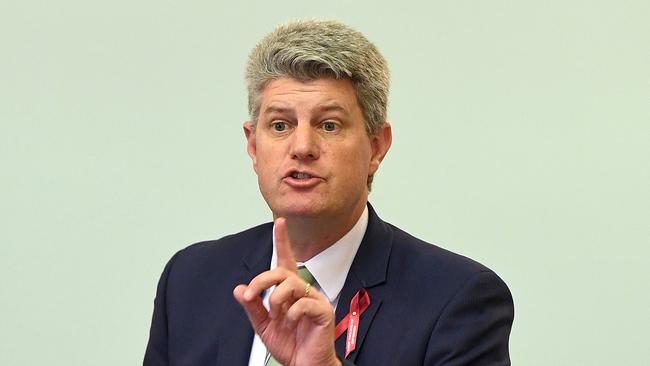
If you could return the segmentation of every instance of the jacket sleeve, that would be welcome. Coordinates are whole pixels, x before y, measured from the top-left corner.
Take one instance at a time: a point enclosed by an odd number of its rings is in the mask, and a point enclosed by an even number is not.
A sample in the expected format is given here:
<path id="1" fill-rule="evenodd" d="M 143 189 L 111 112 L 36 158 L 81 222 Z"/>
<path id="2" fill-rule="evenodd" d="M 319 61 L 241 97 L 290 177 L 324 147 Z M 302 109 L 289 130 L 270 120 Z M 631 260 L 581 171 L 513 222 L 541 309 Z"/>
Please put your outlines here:
<path id="1" fill-rule="evenodd" d="M 158 283 L 156 295 L 154 302 L 154 308 L 149 339 L 145 353 L 143 364 L 145 366 L 166 366 L 169 364 L 168 355 L 168 331 L 166 295 L 167 289 L 167 281 L 174 261 L 178 254 L 177 252 L 170 260 L 165 267 Z"/>
<path id="2" fill-rule="evenodd" d="M 429 341 L 424 364 L 428 366 L 499 366 L 510 365 L 509 350 L 509 336 L 514 317 L 514 307 L 511 294 L 505 283 L 494 273 L 490 271 L 483 271 L 472 275 L 445 307 L 433 330 Z"/>

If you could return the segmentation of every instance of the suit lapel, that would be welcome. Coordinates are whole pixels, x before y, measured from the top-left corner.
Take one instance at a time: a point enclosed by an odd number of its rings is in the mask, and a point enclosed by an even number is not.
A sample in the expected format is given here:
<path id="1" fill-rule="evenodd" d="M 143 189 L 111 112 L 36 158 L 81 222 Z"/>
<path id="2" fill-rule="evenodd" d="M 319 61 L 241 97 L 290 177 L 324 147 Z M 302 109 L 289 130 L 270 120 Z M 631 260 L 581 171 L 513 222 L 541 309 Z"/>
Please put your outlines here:
<path id="1" fill-rule="evenodd" d="M 347 359 L 354 362 L 363 348 L 363 342 L 372 324 L 373 319 L 379 310 L 383 299 L 383 284 L 385 283 L 389 257 L 392 246 L 392 231 L 376 214 L 372 206 L 368 203 L 369 213 L 368 226 L 361 244 L 349 271 L 345 284 L 341 292 L 336 311 L 336 320 L 337 324 L 347 315 L 352 297 L 363 287 L 368 291 L 371 303 L 367 310 L 361 315 L 355 351 L 350 354 Z M 344 360 L 346 343 L 345 339 L 347 334 L 345 333 L 334 342 L 337 354 Z"/>
<path id="2" fill-rule="evenodd" d="M 365 312 L 361 315 L 359 324 L 357 341 L 355 350 L 348 356 L 348 360 L 354 362 L 359 352 L 362 348 L 364 340 L 374 318 L 382 303 L 382 296 L 381 291 L 376 288 L 368 288 L 363 286 L 361 282 L 353 276 L 348 276 L 340 297 L 336 312 L 336 317 L 337 325 L 348 314 L 351 299 L 362 287 L 367 289 L 371 303 Z M 337 353 L 341 359 L 345 359 L 346 341 L 347 331 L 335 341 L 335 348 Z"/>
<path id="3" fill-rule="evenodd" d="M 246 314 L 239 304 L 232 298 L 232 306 L 229 312 L 223 315 L 224 322 L 222 331 L 220 332 L 219 349 L 217 365 L 239 365 L 244 366 L 248 365 L 253 339 L 254 333 Z M 233 289 L 238 284 L 247 284 L 257 275 L 269 269 L 272 252 L 272 239 L 269 231 L 263 238 L 254 244 L 249 252 L 244 256 L 240 274 L 239 276 L 233 279 Z"/>

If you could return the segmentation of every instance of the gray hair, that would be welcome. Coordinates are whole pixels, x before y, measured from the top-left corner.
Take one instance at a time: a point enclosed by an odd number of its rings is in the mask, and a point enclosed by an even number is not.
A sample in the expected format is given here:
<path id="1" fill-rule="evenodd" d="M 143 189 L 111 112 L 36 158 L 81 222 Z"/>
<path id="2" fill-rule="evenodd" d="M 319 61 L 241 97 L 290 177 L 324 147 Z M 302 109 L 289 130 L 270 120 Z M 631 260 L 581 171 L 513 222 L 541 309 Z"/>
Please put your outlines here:
<path id="1" fill-rule="evenodd" d="M 260 111 L 261 97 L 263 90 L 270 81 L 283 77 L 290 77 L 300 80 L 313 80 L 324 77 L 332 77 L 338 79 L 348 78 L 353 84 L 359 104 L 363 113 L 368 135 L 374 135 L 385 122 L 389 87 L 389 71 L 385 60 L 373 44 L 366 39 L 361 33 L 341 23 L 334 21 L 304 20 L 287 23 L 279 26 L 259 42 L 252 51 L 249 57 L 246 69 L 246 77 L 248 92 L 248 108 L 252 126 L 255 128 Z"/>

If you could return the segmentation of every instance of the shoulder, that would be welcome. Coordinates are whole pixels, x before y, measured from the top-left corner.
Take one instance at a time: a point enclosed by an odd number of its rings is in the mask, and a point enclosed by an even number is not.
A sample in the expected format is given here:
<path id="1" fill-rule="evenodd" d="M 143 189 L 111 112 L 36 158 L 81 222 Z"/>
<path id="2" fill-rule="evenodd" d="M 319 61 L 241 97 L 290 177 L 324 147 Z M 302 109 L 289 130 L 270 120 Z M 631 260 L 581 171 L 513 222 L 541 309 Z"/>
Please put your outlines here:
<path id="1" fill-rule="evenodd" d="M 396 227 L 387 223 L 392 233 L 393 240 L 389 265 L 389 272 L 396 276 L 399 282 L 413 283 L 423 290 L 434 291 L 439 295 L 444 294 L 451 296 L 461 291 L 472 283 L 477 281 L 498 287 L 505 291 L 509 292 L 507 286 L 496 273 L 486 266 L 472 259 L 419 239 Z"/>
<path id="2" fill-rule="evenodd" d="M 387 287 L 392 291 L 400 292 L 405 289 L 431 293 L 439 300 L 446 296 L 452 296 L 457 293 L 473 279 L 477 277 L 486 277 L 497 286 L 507 289 L 502 280 L 490 269 L 477 261 L 417 238 L 403 230 L 381 219 L 369 204 L 369 222 L 364 239 L 357 255 L 358 264 L 356 270 L 361 277 L 379 279 L 373 272 L 380 271 L 384 273 L 380 277 L 385 278 Z"/>
<path id="3" fill-rule="evenodd" d="M 411 265 L 421 269 L 424 267 L 433 271 L 451 271 L 460 274 L 465 273 L 469 274 L 481 271 L 489 270 L 486 266 L 474 260 L 462 255 L 453 252 L 415 237 L 391 224 L 387 223 L 393 234 L 393 257 L 397 260 L 408 260 Z"/>
<path id="4" fill-rule="evenodd" d="M 185 269 L 190 268 L 196 271 L 202 268 L 211 269 L 218 268 L 223 269 L 234 262 L 241 263 L 242 260 L 252 253 L 263 251 L 264 245 L 267 242 L 270 249 L 271 243 L 272 223 L 266 223 L 249 229 L 214 240 L 203 241 L 195 243 L 179 251 L 173 256 L 168 265 L 176 269 L 181 268 Z"/>

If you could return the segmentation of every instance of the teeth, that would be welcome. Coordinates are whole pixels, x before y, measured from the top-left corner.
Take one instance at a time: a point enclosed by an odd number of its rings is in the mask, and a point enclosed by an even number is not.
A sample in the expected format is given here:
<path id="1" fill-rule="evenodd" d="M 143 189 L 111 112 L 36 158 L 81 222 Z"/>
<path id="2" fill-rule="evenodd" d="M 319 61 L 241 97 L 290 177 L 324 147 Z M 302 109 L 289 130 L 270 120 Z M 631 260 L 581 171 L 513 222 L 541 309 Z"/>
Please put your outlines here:
<path id="1" fill-rule="evenodd" d="M 296 179 L 308 179 L 312 176 L 306 173 L 304 173 L 296 172 L 292 174 L 292 177 Z"/>

